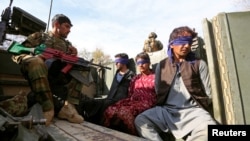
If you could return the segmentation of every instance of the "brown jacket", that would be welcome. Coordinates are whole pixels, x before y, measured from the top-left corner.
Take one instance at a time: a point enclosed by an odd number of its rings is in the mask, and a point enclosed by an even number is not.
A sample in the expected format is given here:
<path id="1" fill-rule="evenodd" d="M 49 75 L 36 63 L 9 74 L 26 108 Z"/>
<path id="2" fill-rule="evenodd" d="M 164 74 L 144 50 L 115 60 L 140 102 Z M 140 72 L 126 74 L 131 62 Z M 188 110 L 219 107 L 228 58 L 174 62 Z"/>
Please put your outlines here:
<path id="1" fill-rule="evenodd" d="M 202 107 L 207 110 L 208 110 L 208 99 L 209 99 L 204 90 L 201 83 L 199 71 L 199 66 L 200 60 L 198 59 L 193 63 L 189 63 L 191 62 L 184 61 L 180 67 L 180 74 L 188 91 L 191 95 L 194 100 Z M 177 67 L 175 64 L 171 63 L 169 59 L 167 58 L 158 63 L 160 64 L 160 70 L 156 73 L 161 77 L 157 80 L 156 78 L 156 83 L 157 103 L 159 105 L 163 105 L 166 100 L 169 91 L 171 87 L 171 84 L 176 74 Z"/>

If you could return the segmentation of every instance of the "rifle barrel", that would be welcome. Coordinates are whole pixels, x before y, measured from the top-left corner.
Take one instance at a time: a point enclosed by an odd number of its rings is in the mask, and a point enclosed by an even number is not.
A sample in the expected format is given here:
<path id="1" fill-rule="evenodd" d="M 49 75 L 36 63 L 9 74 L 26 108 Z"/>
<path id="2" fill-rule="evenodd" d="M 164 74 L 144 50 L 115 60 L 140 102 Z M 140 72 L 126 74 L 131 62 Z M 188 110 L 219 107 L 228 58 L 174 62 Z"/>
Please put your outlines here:
<path id="1" fill-rule="evenodd" d="M 106 66 L 101 65 L 93 63 L 90 61 L 88 61 L 82 58 L 79 58 L 78 62 L 76 63 L 79 65 L 83 66 L 88 67 L 92 65 L 93 66 L 95 66 L 103 68 L 110 70 L 111 70 L 111 68 Z"/>

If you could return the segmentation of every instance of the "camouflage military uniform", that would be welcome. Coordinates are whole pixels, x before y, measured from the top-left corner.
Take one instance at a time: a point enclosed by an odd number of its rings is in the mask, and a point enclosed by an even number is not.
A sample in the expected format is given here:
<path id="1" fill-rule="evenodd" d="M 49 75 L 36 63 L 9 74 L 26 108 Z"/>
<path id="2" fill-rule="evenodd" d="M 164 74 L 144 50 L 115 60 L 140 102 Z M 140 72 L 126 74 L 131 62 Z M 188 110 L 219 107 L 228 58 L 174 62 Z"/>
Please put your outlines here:
<path id="1" fill-rule="evenodd" d="M 50 86 L 50 82 L 48 80 L 48 69 L 44 61 L 41 57 L 24 54 L 22 54 L 17 56 L 13 56 L 13 61 L 21 65 L 21 70 L 26 78 L 27 78 L 31 86 L 31 88 L 35 95 L 35 99 L 42 105 L 44 111 L 50 110 L 53 106 L 52 99 L 53 94 L 52 94 Z M 39 45 L 43 43 L 44 44 L 48 47 L 49 47 L 65 52 L 63 53 L 68 53 L 68 47 L 72 45 L 70 42 L 62 38 L 58 38 L 54 37 L 53 36 L 51 32 L 47 33 L 38 32 L 28 36 L 28 37 L 22 44 L 27 47 L 34 47 Z M 70 92 L 70 95 L 68 95 L 70 101 L 69 102 L 73 104 L 78 104 L 78 100 L 76 100 L 80 98 L 77 98 L 81 89 L 82 84 L 77 81 L 73 78 L 68 85 L 68 92 Z"/>
<path id="2" fill-rule="evenodd" d="M 156 40 L 157 36 L 156 33 L 152 32 L 151 32 L 148 37 L 148 39 L 144 41 L 143 53 L 144 52 L 153 52 L 161 50 L 163 48 L 163 44 L 160 42 L 162 41 Z"/>

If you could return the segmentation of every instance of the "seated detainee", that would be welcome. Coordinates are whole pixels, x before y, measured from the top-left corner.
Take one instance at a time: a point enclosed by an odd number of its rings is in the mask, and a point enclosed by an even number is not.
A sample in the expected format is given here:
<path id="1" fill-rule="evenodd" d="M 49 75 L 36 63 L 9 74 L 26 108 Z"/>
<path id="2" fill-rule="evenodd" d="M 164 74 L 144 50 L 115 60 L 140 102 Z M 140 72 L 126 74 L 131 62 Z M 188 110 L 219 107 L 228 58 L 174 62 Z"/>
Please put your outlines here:
<path id="1" fill-rule="evenodd" d="M 136 61 L 137 66 L 140 72 L 140 74 L 138 74 L 131 80 L 130 85 L 128 91 L 128 97 L 119 101 L 112 105 L 107 108 L 104 113 L 104 126 L 125 132 L 133 135 L 137 135 L 137 133 L 134 124 L 134 120 L 137 115 L 145 110 L 154 106 L 156 102 L 156 97 L 155 90 L 154 86 L 155 76 L 154 72 L 150 69 L 150 59 L 147 53 L 143 52 L 137 55 L 135 59 Z"/>
<path id="2" fill-rule="evenodd" d="M 120 100 L 127 97 L 129 84 L 132 78 L 134 77 L 135 73 L 131 70 L 129 68 L 129 58 L 127 54 L 125 53 L 120 53 L 115 55 L 115 61 L 117 70 L 113 79 L 109 93 L 105 99 L 95 99 L 89 98 L 86 96 L 82 99 L 80 100 L 80 104 L 78 108 L 78 112 L 86 119 L 84 120 L 97 124 L 102 124 L 102 116 L 104 111 L 109 105 L 113 104 L 119 100 Z"/>
<path id="3" fill-rule="evenodd" d="M 178 139 L 182 138 L 188 141 L 207 141 L 208 137 L 208 133 L 207 129 L 209 124 L 213 125 L 217 123 L 207 110 L 211 102 L 211 91 L 209 74 L 207 65 L 203 60 L 196 58 L 194 53 L 191 52 L 191 45 L 193 40 L 198 34 L 185 25 L 174 29 L 170 35 L 168 50 L 167 49 L 168 58 L 163 59 L 158 64 L 155 71 L 155 85 L 157 97 L 157 106 L 147 110 L 137 116 L 135 120 L 135 125 L 139 135 L 142 137 L 155 141 L 162 141 L 163 139 L 160 135 L 168 132 L 172 133 L 174 137 Z"/>

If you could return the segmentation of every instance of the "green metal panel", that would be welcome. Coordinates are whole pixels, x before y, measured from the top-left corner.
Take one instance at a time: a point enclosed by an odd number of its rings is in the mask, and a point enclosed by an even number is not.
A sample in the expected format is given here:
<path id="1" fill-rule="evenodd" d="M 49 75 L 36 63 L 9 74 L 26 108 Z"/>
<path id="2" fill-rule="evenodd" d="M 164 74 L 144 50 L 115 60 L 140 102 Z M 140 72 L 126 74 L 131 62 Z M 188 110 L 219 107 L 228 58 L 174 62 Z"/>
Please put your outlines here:
<path id="1" fill-rule="evenodd" d="M 208 65 L 210 78 L 212 91 L 213 112 L 214 117 L 217 121 L 221 123 L 225 123 L 225 114 L 223 101 L 221 85 L 220 83 L 221 81 L 219 76 L 218 65 L 218 60 L 216 55 L 216 47 L 214 43 L 213 32 L 212 26 L 211 22 L 206 19 L 204 19 L 202 23 L 203 25 L 203 29 L 204 37 L 205 47 L 207 58 L 207 63 Z"/>
<path id="2" fill-rule="evenodd" d="M 249 62 L 250 60 L 250 50 L 247 48 L 249 47 L 250 33 L 249 24 L 250 26 L 250 11 L 246 12 L 220 13 L 211 20 L 213 32 L 205 32 L 204 35 L 209 34 L 209 36 L 205 36 L 205 38 L 214 38 L 212 39 L 204 39 L 210 41 L 214 40 L 215 54 L 208 55 L 208 62 L 211 58 L 216 57 L 218 64 L 216 67 L 219 72 L 220 84 L 222 93 L 218 93 L 218 95 L 222 94 L 223 98 L 223 102 L 219 99 L 218 103 L 220 102 L 224 104 L 225 115 L 227 124 L 250 124 L 250 104 L 248 101 L 250 100 L 249 89 L 250 91 L 248 82 L 250 79 L 250 75 L 248 75 L 250 68 Z"/>
<path id="3" fill-rule="evenodd" d="M 229 30 L 231 37 L 231 46 L 232 54 L 232 58 L 234 58 L 233 66 L 231 67 L 235 67 L 235 73 L 237 74 L 231 74 L 236 76 L 234 80 L 233 78 L 231 83 L 233 87 L 231 87 L 236 89 L 239 88 L 238 94 L 234 93 L 234 89 L 231 90 L 233 95 L 233 105 L 235 112 L 236 123 L 242 123 L 249 124 L 250 122 L 250 105 L 249 103 L 250 99 L 249 90 L 249 85 L 250 75 L 248 75 L 248 74 L 250 70 L 250 64 L 249 66 L 250 56 L 249 44 L 250 38 L 250 31 L 249 27 L 250 23 L 250 12 L 240 12 L 236 13 L 229 13 L 225 15 L 221 15 L 221 16 L 226 18 L 227 20 Z M 238 115 L 242 112 L 243 119 L 238 119 Z M 229 77 L 231 77 L 230 72 L 229 70 Z M 238 85 L 239 86 L 234 85 L 238 83 Z M 237 83 L 234 83 L 234 81 L 237 82 Z"/>

